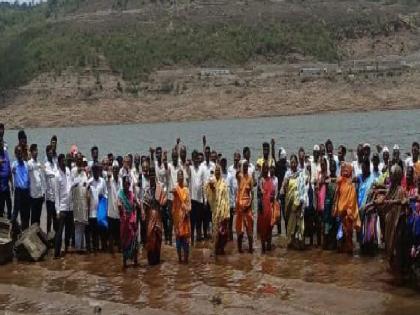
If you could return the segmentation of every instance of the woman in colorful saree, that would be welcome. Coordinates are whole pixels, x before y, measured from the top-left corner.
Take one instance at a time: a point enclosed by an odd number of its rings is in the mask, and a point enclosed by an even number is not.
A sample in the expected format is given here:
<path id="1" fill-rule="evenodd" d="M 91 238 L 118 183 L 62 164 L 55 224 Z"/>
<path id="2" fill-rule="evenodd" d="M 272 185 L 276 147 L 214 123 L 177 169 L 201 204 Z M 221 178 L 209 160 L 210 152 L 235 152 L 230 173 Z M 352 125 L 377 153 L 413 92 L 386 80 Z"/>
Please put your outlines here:
<path id="1" fill-rule="evenodd" d="M 285 195 L 285 202 L 286 210 L 285 208 L 286 222 L 288 222 L 287 230 L 288 248 L 304 249 L 304 206 L 306 198 L 305 195 L 305 179 L 304 172 L 297 169 L 298 161 L 296 155 L 293 154 L 290 158 L 290 163 L 291 171 L 285 179 L 284 181 L 282 190 Z"/>
<path id="2" fill-rule="evenodd" d="M 160 263 L 162 236 L 163 227 L 160 212 L 161 205 L 166 204 L 167 199 L 162 186 L 156 179 L 155 167 L 149 169 L 149 178 L 150 184 L 149 188 L 145 191 L 143 203 L 146 216 L 147 233 L 146 244 L 147 257 L 149 265 L 156 265 Z"/>
<path id="3" fill-rule="evenodd" d="M 327 161 L 325 157 L 321 157 L 320 162 L 320 170 L 317 175 L 316 184 L 316 196 L 317 206 L 316 204 L 315 230 L 317 238 L 317 247 L 320 247 L 322 242 L 323 226 L 323 217 L 327 192 L 329 178 L 328 173 L 328 165 Z"/>
<path id="4" fill-rule="evenodd" d="M 213 234 L 215 237 L 215 241 L 214 245 L 215 255 L 225 255 L 224 248 L 228 240 L 229 231 L 228 230 L 228 226 L 230 215 L 228 186 L 221 175 L 221 168 L 218 164 L 215 169 L 215 180 L 210 180 L 206 187 L 205 191 L 212 213 L 212 218 Z"/>
<path id="5" fill-rule="evenodd" d="M 188 188 L 184 186 L 184 174 L 182 169 L 177 172 L 177 184 L 175 188 L 171 191 L 174 194 L 172 210 L 173 224 L 175 232 L 176 238 L 176 245 L 179 263 L 188 263 L 189 253 L 189 242 L 191 230 L 190 220 L 191 202 Z M 182 251 L 184 255 L 184 259 L 182 259 Z"/>
<path id="6" fill-rule="evenodd" d="M 382 207 L 385 213 L 385 241 L 386 253 L 392 270 L 398 273 L 401 273 L 406 270 L 409 259 L 409 247 L 407 239 L 409 232 L 407 228 L 407 219 L 406 212 L 408 199 L 406 198 L 406 194 L 401 184 L 401 180 L 403 176 L 403 170 L 396 164 L 391 167 L 391 186 L 390 186 L 387 194 L 382 199 L 374 201 L 378 206 Z"/>
<path id="7" fill-rule="evenodd" d="M 377 227 L 378 217 L 377 213 L 370 203 L 374 195 L 374 189 L 375 177 L 371 172 L 370 162 L 369 158 L 365 158 L 362 163 L 362 174 L 357 177 L 357 189 L 358 199 L 359 215 L 361 219 L 362 225 L 360 232 L 358 236 L 362 253 L 370 254 L 373 255 L 377 247 L 379 239 L 378 238 L 378 231 Z"/>
<path id="8" fill-rule="evenodd" d="M 327 188 L 326 189 L 326 193 L 324 205 L 323 222 L 324 227 L 323 232 L 324 237 L 323 240 L 323 249 L 330 250 L 335 250 L 337 247 L 337 242 L 336 238 L 337 232 L 337 219 L 333 216 L 333 212 L 335 201 L 335 197 L 337 184 L 336 179 L 337 181 L 336 175 L 337 165 L 332 158 L 329 163 L 330 173 L 330 177 L 326 181 Z"/>
<path id="9" fill-rule="evenodd" d="M 262 194 L 262 211 L 258 213 L 257 226 L 257 230 L 260 240 L 261 240 L 262 252 L 264 254 L 266 250 L 270 251 L 272 247 L 271 245 L 272 237 L 272 231 L 273 225 L 278 221 L 279 213 L 278 202 L 275 206 L 275 197 L 276 193 L 275 184 L 272 177 L 270 176 L 269 171 L 268 164 L 264 163 L 262 167 L 262 177 L 260 181 L 260 190 Z M 278 211 L 274 211 L 278 209 Z"/>
<path id="10" fill-rule="evenodd" d="M 124 268 L 127 267 L 127 260 L 133 260 L 134 265 L 137 265 L 138 244 L 137 239 L 138 230 L 137 211 L 140 208 L 136 200 L 132 191 L 130 191 L 130 186 L 131 184 L 129 176 L 124 176 L 122 179 L 123 188 L 119 191 L 118 196 L 118 205 L 120 216 L 120 233 L 121 243 L 123 254 L 123 264 Z"/>
<path id="11" fill-rule="evenodd" d="M 352 165 L 349 163 L 343 163 L 341 167 L 341 174 L 337 181 L 336 200 L 333 215 L 340 221 L 339 225 L 337 238 L 341 241 L 339 248 L 340 252 L 345 252 L 351 254 L 353 253 L 353 243 L 352 239 L 353 235 L 353 230 L 359 230 L 361 226 L 357 202 L 357 196 L 355 188 L 352 182 Z"/>

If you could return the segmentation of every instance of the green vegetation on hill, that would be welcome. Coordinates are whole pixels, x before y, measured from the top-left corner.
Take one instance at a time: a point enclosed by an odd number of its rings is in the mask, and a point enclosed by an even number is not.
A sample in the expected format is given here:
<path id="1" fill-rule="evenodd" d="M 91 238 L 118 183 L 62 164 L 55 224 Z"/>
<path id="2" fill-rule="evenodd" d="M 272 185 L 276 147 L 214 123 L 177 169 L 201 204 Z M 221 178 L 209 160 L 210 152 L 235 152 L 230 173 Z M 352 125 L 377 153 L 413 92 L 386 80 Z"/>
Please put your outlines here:
<path id="1" fill-rule="evenodd" d="M 240 65 L 260 58 L 275 63 L 283 62 L 287 55 L 295 52 L 324 61 L 337 61 L 340 55 L 337 44 L 342 38 L 356 37 L 360 34 L 383 32 L 388 24 L 388 20 L 374 19 L 362 14 L 347 19 L 338 19 L 334 25 L 317 20 L 301 21 L 282 21 L 262 23 L 229 23 L 223 22 L 199 23 L 169 16 L 165 16 L 151 24 L 146 24 L 139 21 L 123 22 L 123 17 L 116 19 L 115 25 L 83 27 L 83 23 L 56 19 L 68 12 L 79 10 L 81 5 L 88 5 L 88 0 L 51 0 L 46 4 L 33 7 L 23 6 L 0 5 L 0 92 L 26 83 L 40 73 L 54 71 L 58 73 L 70 66 L 77 70 L 89 66 L 94 68 L 99 65 L 99 61 L 103 56 L 113 70 L 122 74 L 124 79 L 136 83 L 140 81 L 153 70 L 166 65 L 224 66 L 229 65 Z M 123 10 L 129 1 L 123 0 L 102 0 Z"/>

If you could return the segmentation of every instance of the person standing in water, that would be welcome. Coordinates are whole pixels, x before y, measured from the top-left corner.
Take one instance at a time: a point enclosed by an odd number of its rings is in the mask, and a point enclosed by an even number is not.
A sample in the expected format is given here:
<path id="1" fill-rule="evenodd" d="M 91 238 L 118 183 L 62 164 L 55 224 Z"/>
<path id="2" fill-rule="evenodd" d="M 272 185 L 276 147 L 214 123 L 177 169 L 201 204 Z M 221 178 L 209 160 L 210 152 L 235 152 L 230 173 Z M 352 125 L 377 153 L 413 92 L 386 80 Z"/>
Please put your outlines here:
<path id="1" fill-rule="evenodd" d="M 31 159 L 28 161 L 28 166 L 30 181 L 31 210 L 31 225 L 36 223 L 40 226 L 41 214 L 45 193 L 45 177 L 43 168 L 42 164 L 38 160 L 38 149 L 36 144 L 31 144 L 30 148 Z"/>
<path id="2" fill-rule="evenodd" d="M 126 268 L 128 260 L 132 260 L 135 266 L 138 264 L 138 228 L 137 211 L 140 207 L 136 199 L 132 190 L 130 190 L 131 184 L 131 177 L 125 174 L 122 178 L 122 189 L 120 189 L 118 196 L 118 205 L 120 217 L 120 236 L 123 258 L 123 267 Z"/>
<path id="3" fill-rule="evenodd" d="M 170 191 L 173 195 L 172 215 L 176 239 L 176 246 L 178 257 L 179 262 L 188 263 L 189 255 L 189 242 L 191 230 L 190 221 L 191 202 L 188 188 L 184 184 L 184 173 L 182 169 L 179 169 L 177 173 L 177 183 L 175 187 Z"/>
<path id="4" fill-rule="evenodd" d="M 236 176 L 238 183 L 238 189 L 236 205 L 236 228 L 238 248 L 239 253 L 243 253 L 242 246 L 243 238 L 245 229 L 248 237 L 249 247 L 249 253 L 253 253 L 253 226 L 254 222 L 253 218 L 252 205 L 253 198 L 252 197 L 253 181 L 252 177 L 249 173 L 248 166 L 248 162 L 244 160 L 242 167 L 242 171 L 238 171 Z"/>
<path id="5" fill-rule="evenodd" d="M 274 182 L 274 178 L 270 176 L 268 164 L 264 163 L 262 167 L 262 174 L 260 182 L 261 199 L 262 207 L 258 214 L 258 218 L 257 222 L 258 232 L 261 242 L 262 251 L 263 255 L 266 251 L 266 250 L 271 251 L 272 228 L 274 224 L 273 219 L 273 215 L 274 205 L 276 193 L 276 186 Z"/>
<path id="6" fill-rule="evenodd" d="M 75 249 L 80 252 L 84 250 L 86 246 L 85 229 L 88 223 L 88 201 L 87 190 L 88 178 L 83 163 L 83 158 L 80 153 L 76 157 L 76 165 L 71 172 L 72 182 L 71 201 L 74 218 L 75 234 Z"/>
<path id="7" fill-rule="evenodd" d="M 163 228 L 162 220 L 160 215 L 161 211 L 160 208 L 167 203 L 167 196 L 166 191 L 163 189 L 163 185 L 157 180 L 155 168 L 151 167 L 149 171 L 150 187 L 145 191 L 143 203 L 146 219 L 147 230 L 146 245 L 147 257 L 149 265 L 156 265 L 160 263 Z"/>
<path id="8" fill-rule="evenodd" d="M 292 154 L 290 158 L 290 172 L 286 177 L 283 183 L 282 192 L 285 196 L 285 211 L 287 226 L 287 230 L 288 248 L 304 249 L 304 209 L 307 202 L 307 198 L 305 186 L 306 185 L 305 180 L 304 172 L 298 170 L 298 159 L 296 155 Z"/>
<path id="9" fill-rule="evenodd" d="M 30 186 L 29 171 L 28 166 L 26 161 L 23 157 L 23 148 L 20 144 L 15 147 L 15 155 L 16 159 L 12 165 L 12 171 L 14 183 L 14 205 L 11 223 L 16 228 L 18 214 L 20 215 L 21 225 L 21 229 L 24 230 L 29 227 L 30 217 Z"/>
<path id="10" fill-rule="evenodd" d="M 55 202 L 55 207 L 57 212 L 58 222 L 58 228 L 57 233 L 55 237 L 55 258 L 59 258 L 61 256 L 62 238 L 63 231 L 65 228 L 65 253 L 67 252 L 74 229 L 74 219 L 73 212 L 70 208 L 71 190 L 72 185 L 71 178 L 70 170 L 66 167 L 65 162 L 65 157 L 63 153 L 58 156 L 58 169 L 55 182 L 56 184 L 55 193 L 56 191 Z"/>
<path id="11" fill-rule="evenodd" d="M 229 207 L 229 196 L 228 187 L 225 181 L 222 177 L 221 165 L 216 165 L 215 174 L 215 178 L 210 180 L 207 184 L 205 190 L 212 213 L 212 222 L 214 241 L 214 248 L 216 256 L 225 254 L 224 248 L 228 240 L 228 226 L 230 214 Z"/>

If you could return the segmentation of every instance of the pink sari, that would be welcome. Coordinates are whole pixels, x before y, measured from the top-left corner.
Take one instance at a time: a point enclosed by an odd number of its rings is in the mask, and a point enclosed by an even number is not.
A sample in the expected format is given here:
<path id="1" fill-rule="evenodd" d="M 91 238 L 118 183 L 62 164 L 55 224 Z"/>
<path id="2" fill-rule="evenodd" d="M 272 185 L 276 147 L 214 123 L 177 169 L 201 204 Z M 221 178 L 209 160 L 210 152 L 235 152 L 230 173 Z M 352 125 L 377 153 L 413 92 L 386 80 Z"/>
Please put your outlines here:
<path id="1" fill-rule="evenodd" d="M 327 186 L 325 182 L 320 184 L 319 184 L 318 188 L 317 197 L 317 206 L 316 210 L 321 213 L 323 213 L 325 205 L 325 201 L 327 190 Z M 320 174 L 319 173 L 318 179 L 318 183 L 320 182 L 323 176 Z"/>

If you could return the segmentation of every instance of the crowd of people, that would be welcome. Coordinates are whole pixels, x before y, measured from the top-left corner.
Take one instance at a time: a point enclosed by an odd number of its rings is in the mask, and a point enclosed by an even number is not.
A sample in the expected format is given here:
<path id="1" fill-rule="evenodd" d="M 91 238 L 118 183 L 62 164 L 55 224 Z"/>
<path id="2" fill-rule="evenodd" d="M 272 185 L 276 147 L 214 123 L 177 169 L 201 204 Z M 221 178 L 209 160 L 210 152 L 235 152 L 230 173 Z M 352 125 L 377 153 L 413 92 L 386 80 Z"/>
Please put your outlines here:
<path id="1" fill-rule="evenodd" d="M 275 229 L 280 236 L 284 225 L 289 249 L 303 249 L 309 246 L 316 246 L 326 250 L 353 253 L 356 239 L 362 253 L 373 255 L 380 249 L 384 249 L 393 270 L 402 273 L 407 272 L 420 255 L 420 174 L 419 143 L 413 142 L 409 158 L 402 160 L 398 144 L 391 151 L 386 147 L 377 146 L 373 154 L 368 143 L 357 145 L 357 160 L 348 162 L 346 146 L 340 145 L 335 152 L 332 140 L 315 145 L 310 155 L 301 147 L 297 154 L 288 155 L 283 147 L 277 153 L 274 140 L 262 144 L 262 155 L 254 165 L 251 161 L 251 150 L 247 147 L 233 154 L 233 164 L 228 166 L 227 157 L 211 149 L 203 135 L 203 147 L 188 154 L 186 146 L 179 138 L 168 152 L 161 147 L 151 148 L 145 155 L 131 154 L 120 156 L 109 153 L 101 159 L 98 147 L 91 147 L 90 157 L 81 153 L 75 144 L 67 154 L 57 154 L 57 137 L 53 136 L 45 149 L 46 161 L 39 161 L 37 144 L 28 145 L 25 131 L 19 131 L 17 144 L 14 148 L 14 162 L 10 159 L 8 146 L 4 140 L 4 125 L 0 124 L 0 216 L 8 216 L 14 231 L 27 229 L 31 224 L 41 224 L 41 214 L 45 201 L 47 234 L 55 233 L 55 257 L 61 257 L 71 247 L 80 252 L 111 251 L 117 250 L 122 253 L 124 267 L 131 259 L 136 265 L 140 246 L 146 251 L 149 264 L 159 264 L 162 242 L 168 245 L 175 243 L 179 262 L 188 263 L 190 247 L 204 240 L 212 240 L 214 255 L 224 255 L 226 243 L 234 240 L 235 231 L 238 252 L 242 254 L 245 234 L 249 245 L 244 247 L 252 254 L 255 233 L 261 245 L 262 254 L 273 249 L 272 236 Z"/>

